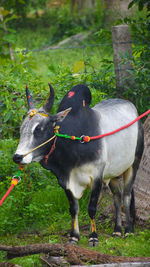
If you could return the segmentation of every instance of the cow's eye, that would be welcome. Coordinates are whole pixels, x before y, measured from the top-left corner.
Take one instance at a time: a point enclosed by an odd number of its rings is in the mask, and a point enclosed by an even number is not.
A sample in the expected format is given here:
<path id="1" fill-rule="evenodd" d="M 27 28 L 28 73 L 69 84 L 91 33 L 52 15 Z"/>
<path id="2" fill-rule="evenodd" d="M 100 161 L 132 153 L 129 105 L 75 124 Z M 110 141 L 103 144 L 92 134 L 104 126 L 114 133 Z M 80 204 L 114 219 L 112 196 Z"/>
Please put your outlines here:
<path id="1" fill-rule="evenodd" d="M 37 136 L 41 136 L 42 134 L 43 129 L 39 126 L 41 125 L 37 125 L 34 131 L 34 135 Z"/>

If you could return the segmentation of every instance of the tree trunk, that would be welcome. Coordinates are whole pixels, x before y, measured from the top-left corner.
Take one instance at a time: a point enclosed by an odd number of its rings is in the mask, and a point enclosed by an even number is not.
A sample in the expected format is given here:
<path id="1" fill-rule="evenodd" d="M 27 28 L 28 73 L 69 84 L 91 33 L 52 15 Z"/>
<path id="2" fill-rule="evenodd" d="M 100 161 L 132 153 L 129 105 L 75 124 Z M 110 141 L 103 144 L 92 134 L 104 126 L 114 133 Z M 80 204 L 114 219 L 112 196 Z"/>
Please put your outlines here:
<path id="1" fill-rule="evenodd" d="M 121 18 L 123 19 L 130 13 L 131 13 L 134 8 L 133 6 L 130 10 L 128 10 L 128 6 L 131 1 L 132 0 L 121 0 L 123 1 L 117 0 L 102 0 L 103 5 L 105 8 L 105 19 L 106 23 L 113 24 L 116 20 L 117 19 Z"/>
<path id="2" fill-rule="evenodd" d="M 144 150 L 141 162 L 137 173 L 134 187 L 135 193 L 136 213 L 139 223 L 143 223 L 143 221 L 148 221 L 150 216 L 150 117 L 149 115 L 144 124 Z"/>
<path id="3" fill-rule="evenodd" d="M 132 70 L 133 68 L 129 60 L 125 63 L 127 64 L 123 64 L 123 62 L 122 55 L 123 57 L 127 54 L 126 53 L 132 58 L 132 54 L 131 37 L 130 30 L 128 25 L 118 25 L 112 27 L 112 37 L 113 45 L 114 57 L 114 61 L 116 80 L 116 87 L 118 90 L 120 96 L 119 97 L 123 96 L 125 91 L 126 91 L 126 88 L 132 88 L 134 83 L 133 78 L 133 77 L 128 71 L 128 70 Z"/>

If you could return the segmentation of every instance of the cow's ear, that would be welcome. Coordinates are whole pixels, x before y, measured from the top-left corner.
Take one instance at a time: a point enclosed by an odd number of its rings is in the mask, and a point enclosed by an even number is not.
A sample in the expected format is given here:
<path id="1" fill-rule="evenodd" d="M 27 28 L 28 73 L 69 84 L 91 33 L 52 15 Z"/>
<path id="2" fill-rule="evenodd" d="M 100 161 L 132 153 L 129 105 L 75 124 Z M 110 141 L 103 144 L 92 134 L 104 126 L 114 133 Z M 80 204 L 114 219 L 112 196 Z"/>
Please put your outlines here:
<path id="1" fill-rule="evenodd" d="M 51 119 L 52 122 L 54 123 L 63 121 L 68 114 L 71 110 L 72 108 L 71 107 L 54 115 Z"/>

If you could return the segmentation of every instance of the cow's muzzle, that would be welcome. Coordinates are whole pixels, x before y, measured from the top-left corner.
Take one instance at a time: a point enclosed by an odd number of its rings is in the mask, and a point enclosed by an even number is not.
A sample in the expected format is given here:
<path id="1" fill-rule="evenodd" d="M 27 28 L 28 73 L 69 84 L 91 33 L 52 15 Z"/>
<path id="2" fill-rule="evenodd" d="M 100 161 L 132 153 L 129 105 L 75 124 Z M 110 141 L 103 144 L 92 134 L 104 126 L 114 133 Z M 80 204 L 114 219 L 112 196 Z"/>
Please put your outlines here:
<path id="1" fill-rule="evenodd" d="M 23 156 L 18 154 L 14 154 L 13 159 L 14 162 L 18 164 L 21 163 Z"/>

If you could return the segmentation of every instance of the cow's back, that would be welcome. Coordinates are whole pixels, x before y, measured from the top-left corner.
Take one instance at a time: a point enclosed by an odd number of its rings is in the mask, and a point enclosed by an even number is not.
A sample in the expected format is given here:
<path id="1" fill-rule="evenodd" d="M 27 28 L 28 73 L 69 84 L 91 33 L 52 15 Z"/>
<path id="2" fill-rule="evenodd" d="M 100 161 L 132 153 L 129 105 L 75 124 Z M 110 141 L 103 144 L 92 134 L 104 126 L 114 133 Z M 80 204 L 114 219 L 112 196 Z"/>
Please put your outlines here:
<path id="1" fill-rule="evenodd" d="M 138 135 L 138 123 L 137 123 L 112 135 L 102 138 L 103 156 L 105 162 L 104 179 L 118 176 L 122 173 L 132 165 L 134 161 Z M 110 132 L 115 130 L 129 123 L 135 119 L 138 115 L 135 106 L 130 102 L 125 100 L 119 99 L 111 99 L 109 100 L 105 100 L 96 105 L 93 109 L 96 113 L 99 118 L 99 127 L 102 134 Z"/>

